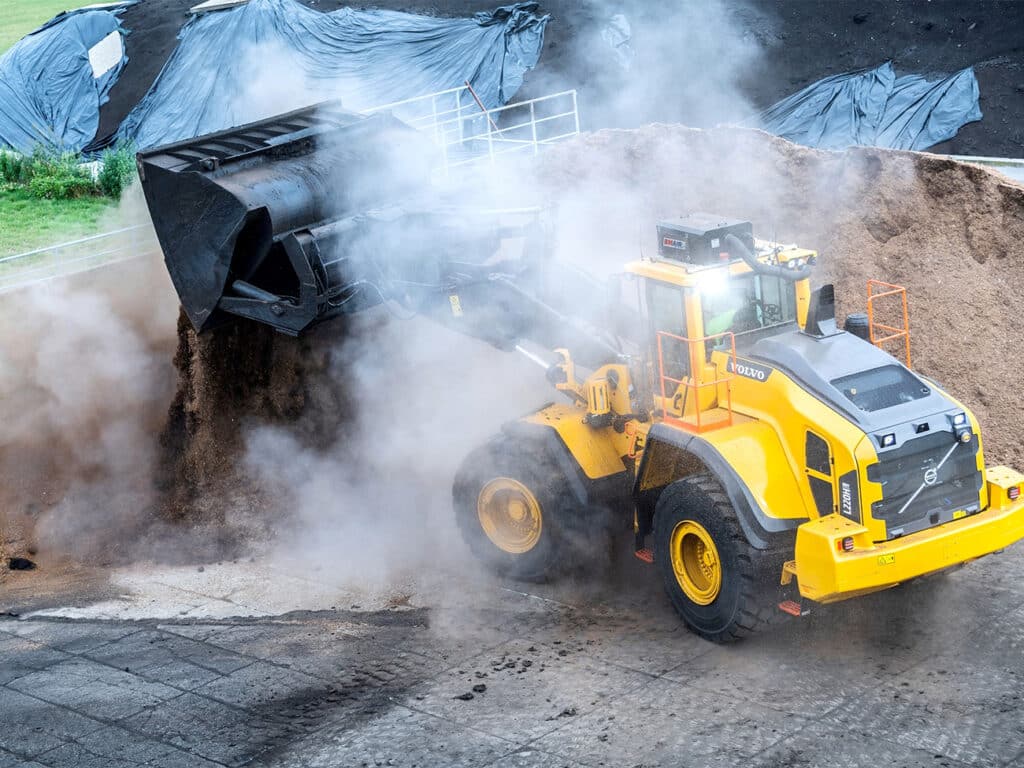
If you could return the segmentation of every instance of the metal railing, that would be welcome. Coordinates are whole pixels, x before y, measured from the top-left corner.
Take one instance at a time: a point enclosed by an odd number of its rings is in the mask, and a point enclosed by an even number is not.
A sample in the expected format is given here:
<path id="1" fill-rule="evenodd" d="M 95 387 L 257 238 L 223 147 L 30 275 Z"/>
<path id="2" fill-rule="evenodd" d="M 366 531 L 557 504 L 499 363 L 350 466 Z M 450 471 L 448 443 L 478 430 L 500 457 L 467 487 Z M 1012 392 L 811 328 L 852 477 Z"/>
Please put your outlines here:
<path id="1" fill-rule="evenodd" d="M 577 91 L 569 90 L 483 111 L 469 87 L 465 86 L 379 106 L 365 111 L 371 113 L 390 111 L 413 127 L 429 135 L 441 152 L 441 173 L 448 178 L 454 169 L 484 163 L 494 166 L 502 156 L 526 152 L 535 155 L 545 146 L 578 136 L 580 132 Z"/>
<path id="2" fill-rule="evenodd" d="M 698 433 L 733 425 L 732 384 L 736 367 L 735 335 L 729 331 L 700 338 L 689 338 L 658 330 L 656 337 L 661 399 L 660 403 L 665 422 L 689 431 Z M 666 373 L 666 357 L 664 346 L 666 340 L 674 343 L 686 350 L 686 359 L 693 372 L 678 379 Z M 706 344 L 720 340 L 725 343 L 726 369 L 723 373 L 716 370 L 715 379 L 705 380 L 703 376 Z M 706 388 L 713 388 L 711 401 L 706 408 L 701 396 Z M 725 403 L 721 402 L 721 389 L 724 385 Z M 692 411 L 693 416 L 688 416 L 688 411 Z"/>
<path id="3" fill-rule="evenodd" d="M 141 256 L 159 253 L 160 249 L 153 228 L 147 224 L 133 226 L 0 258 L 0 293 L 64 276 L 83 272 Z"/>
<path id="4" fill-rule="evenodd" d="M 1024 183 L 1024 158 L 1011 158 L 980 156 L 947 155 L 948 158 L 961 162 L 970 163 L 986 166 L 1002 173 L 1018 182 Z"/>
<path id="5" fill-rule="evenodd" d="M 884 349 L 884 345 L 893 341 L 901 341 L 904 349 L 906 367 L 911 368 L 911 359 L 909 317 L 906 288 L 901 286 L 869 278 L 867 282 L 867 306 L 869 337 L 870 342 Z M 902 322 L 901 326 L 879 322 L 876 318 L 879 312 L 876 302 L 882 299 L 890 299 L 889 313 L 897 318 L 896 322 Z"/>

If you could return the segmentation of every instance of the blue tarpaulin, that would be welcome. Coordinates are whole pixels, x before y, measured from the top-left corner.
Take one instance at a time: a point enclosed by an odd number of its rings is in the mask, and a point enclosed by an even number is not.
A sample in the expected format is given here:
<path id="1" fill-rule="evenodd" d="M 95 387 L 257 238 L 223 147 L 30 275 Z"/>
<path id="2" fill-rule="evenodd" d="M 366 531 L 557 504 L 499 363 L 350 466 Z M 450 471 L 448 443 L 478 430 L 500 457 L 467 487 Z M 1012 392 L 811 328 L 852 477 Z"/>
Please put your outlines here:
<path id="1" fill-rule="evenodd" d="M 890 61 L 878 67 L 825 78 L 774 105 L 760 115 L 759 124 L 765 130 L 799 144 L 826 149 L 841 149 L 855 145 L 914 150 L 922 150 L 953 137 L 963 125 L 981 119 L 978 84 L 972 68 L 968 68 L 942 79 L 930 80 L 920 75 L 896 76 Z"/>
<path id="2" fill-rule="evenodd" d="M 117 136 L 133 140 L 140 149 L 190 138 L 261 119 L 321 101 L 340 98 L 346 108 L 358 110 L 458 87 L 468 80 L 488 109 L 506 103 L 521 85 L 524 74 L 536 65 L 543 45 L 543 33 L 549 17 L 537 15 L 537 3 L 518 3 L 463 19 L 436 18 L 382 10 L 355 11 L 347 7 L 328 14 L 308 8 L 295 0 L 251 0 L 248 4 L 195 17 L 181 31 L 177 47 L 148 93 L 124 121 Z"/>
<path id="3" fill-rule="evenodd" d="M 0 146 L 28 154 L 38 147 L 53 151 L 78 151 L 93 140 L 99 123 L 99 111 L 127 61 L 124 51 L 123 37 L 124 33 L 114 10 L 83 10 L 62 14 L 21 40 L 0 57 Z"/>

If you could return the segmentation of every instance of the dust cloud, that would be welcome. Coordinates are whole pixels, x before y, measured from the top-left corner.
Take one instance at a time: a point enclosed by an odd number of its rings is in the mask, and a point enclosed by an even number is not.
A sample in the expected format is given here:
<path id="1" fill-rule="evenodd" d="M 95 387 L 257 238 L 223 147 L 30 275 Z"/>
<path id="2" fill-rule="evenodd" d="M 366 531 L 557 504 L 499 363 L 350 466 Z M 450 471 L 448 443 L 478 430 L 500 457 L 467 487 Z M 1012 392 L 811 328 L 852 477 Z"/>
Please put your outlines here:
<path id="1" fill-rule="evenodd" d="M 247 435 L 245 469 L 290 512 L 288 528 L 280 531 L 274 547 L 280 555 L 329 572 L 332 578 L 379 585 L 411 579 L 428 567 L 458 568 L 466 562 L 451 515 L 451 479 L 466 453 L 495 432 L 502 422 L 536 407 L 538 390 L 543 391 L 543 372 L 517 357 L 496 352 L 479 341 L 453 333 L 421 319 L 386 318 L 383 310 L 350 320 L 349 336 L 341 345 L 333 365 L 334 375 L 344 380 L 354 408 L 328 450 L 309 449 L 286 428 L 257 427 Z"/>
<path id="2" fill-rule="evenodd" d="M 536 365 L 387 306 L 333 321 L 296 340 L 242 320 L 199 336 L 179 317 L 175 335 L 176 304 L 161 264 L 134 263 L 4 298 L 10 332 L 0 343 L 0 390 L 5 414 L 2 498 L 14 521 L 16 547 L 95 552 L 115 541 L 137 543 L 123 551 L 155 554 L 162 539 L 181 557 L 199 560 L 247 550 L 357 585 L 422 584 L 425 573 L 444 571 L 453 594 L 480 577 L 457 533 L 451 511 L 450 482 L 463 457 L 509 421 L 556 397 Z M 602 130 L 547 150 L 536 160 L 476 169 L 460 200 L 472 208 L 539 205 L 552 228 L 553 256 L 602 276 L 655 249 L 654 221 L 700 209 L 753 220 L 756 234 L 821 250 L 820 280 L 837 280 L 842 311 L 858 311 L 867 275 L 904 283 L 910 288 L 916 362 L 978 410 L 991 459 L 1024 463 L 1015 439 L 1021 404 L 1009 346 L 1022 330 L 1004 283 L 1007 271 L 1022 267 L 1015 245 L 1024 234 L 1024 190 L 989 172 L 925 155 L 864 149 L 832 154 L 799 148 L 755 131 L 721 127 L 704 130 L 657 124 L 630 130 Z M 631 51 L 617 75 L 592 84 L 580 107 L 590 124 L 634 126 L 670 113 L 693 125 L 716 125 L 751 113 L 737 82 L 762 56 L 759 40 L 741 31 L 735 11 L 717 3 L 644 5 L 628 15 Z M 272 77 L 257 78 L 261 112 L 278 112 L 336 96 L 334 89 Z M 594 63 L 587 56 L 611 57 L 606 43 L 583 52 L 576 66 L 581 81 Z M 950 332 L 972 341 L 950 356 Z M 611 3 L 597 16 L 615 16 Z M 203 536 L 174 537 L 191 529 Z"/>
<path id="3" fill-rule="evenodd" d="M 136 530 L 120 516 L 149 520 L 166 539 L 169 525 L 205 532 L 173 548 L 201 559 L 251 547 L 321 564 L 359 580 L 450 564 L 458 568 L 465 555 L 451 517 L 450 482 L 463 456 L 510 420 L 554 397 L 535 364 L 433 326 L 427 320 L 396 318 L 385 307 L 353 319 L 340 319 L 296 341 L 245 321 L 199 336 L 178 319 L 177 390 L 167 368 L 174 309 L 161 269 L 160 307 L 148 306 L 147 291 L 132 290 L 133 280 L 112 279 L 74 289 L 89 309 L 71 310 L 73 302 L 57 300 L 43 317 L 75 327 L 80 336 L 67 339 L 83 359 L 78 367 L 82 402 L 47 417 L 54 434 L 75 435 L 79 421 L 105 439 L 106 453 L 87 449 L 78 439 L 68 448 L 78 463 L 62 461 L 66 486 L 48 493 L 61 500 L 38 521 L 35 532 L 52 544 L 111 539 L 110 530 Z M 734 81 L 757 56 L 757 43 L 743 36 L 723 2 L 694 7 L 668 3 L 638 6 L 627 13 L 631 64 L 626 81 L 605 80 L 581 107 L 605 124 L 635 123 L 657 110 L 666 81 L 674 81 L 672 101 L 685 106 L 687 119 L 702 125 L 748 111 Z M 556 256 L 599 274 L 614 271 L 651 239 L 650 206 L 620 174 L 616 161 L 593 157 L 584 170 L 588 185 L 568 196 L 515 168 L 475 169 L 460 201 L 471 207 L 517 207 L 542 201 L 553 228 Z M 353 89 L 351 83 L 310 83 L 285 63 L 292 55 L 269 44 L 254 48 L 241 64 L 255 73 L 252 89 L 228 105 L 242 121 L 337 97 Z M 584 73 L 607 48 L 582 45 L 576 72 Z M 122 219 L 137 219 L 139 196 L 129 196 Z M 615 15 L 610 4 L 593 6 L 596 17 Z M 339 177 L 337 184 L 356 185 L 373 181 Z M 39 330 L 53 345 L 62 335 Z M 32 378 L 43 380 L 55 374 L 40 370 Z"/>
<path id="4" fill-rule="evenodd" d="M 3 416 L 3 440 L 0 449 L 0 501 L 2 538 L 7 539 L 7 555 L 67 556 L 112 561 L 135 551 L 156 499 L 152 485 L 157 436 L 163 425 L 175 378 L 171 361 L 176 297 L 156 255 L 48 281 L 4 294 L 0 304 L 5 332 L 0 339 L 0 410 Z M 102 223 L 103 230 L 128 226 L 148 220 L 138 186 L 126 191 L 122 205 Z"/>

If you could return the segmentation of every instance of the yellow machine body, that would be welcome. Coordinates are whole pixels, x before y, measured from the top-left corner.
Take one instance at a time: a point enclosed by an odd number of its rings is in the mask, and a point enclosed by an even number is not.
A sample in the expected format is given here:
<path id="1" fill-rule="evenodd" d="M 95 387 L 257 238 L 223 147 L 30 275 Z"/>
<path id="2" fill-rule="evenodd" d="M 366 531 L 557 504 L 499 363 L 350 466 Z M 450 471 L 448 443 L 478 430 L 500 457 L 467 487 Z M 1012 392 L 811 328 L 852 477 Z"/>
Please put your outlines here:
<path id="1" fill-rule="evenodd" d="M 521 421 L 553 430 L 587 482 L 632 473 L 637 504 L 636 529 L 645 534 L 644 500 L 682 477 L 709 472 L 721 479 L 732 498 L 752 510 L 747 538 L 769 547 L 785 546 L 785 564 L 778 576 L 781 584 L 796 584 L 801 598 L 827 603 L 873 592 L 995 552 L 1024 537 L 1024 476 L 1006 467 L 985 468 L 979 427 L 973 415 L 935 385 L 929 396 L 942 396 L 965 416 L 948 434 L 952 448 L 946 453 L 940 414 L 908 420 L 923 437 L 939 443 L 948 460 L 963 433 L 971 434 L 958 466 L 973 462 L 982 480 L 956 504 L 925 519 L 920 530 L 899 531 L 901 510 L 874 517 L 886 502 L 878 474 L 885 454 L 879 442 L 889 437 L 870 432 L 850 414 L 857 409 L 830 402 L 785 367 L 766 365 L 762 357 L 748 359 L 730 344 L 738 334 L 709 327 L 707 287 L 753 276 L 753 269 L 742 261 L 696 271 L 668 261 L 639 261 L 626 266 L 625 284 L 636 284 L 639 317 L 647 324 L 646 351 L 635 364 L 605 365 L 579 382 L 567 351 L 560 350 L 565 381 L 558 385 L 574 402 L 549 405 Z M 785 283 L 786 317 L 803 340 L 814 309 L 809 279 Z M 655 295 L 679 296 L 678 315 L 684 320 L 686 345 L 679 343 L 674 357 L 665 350 L 664 342 L 682 338 L 674 327 L 660 327 L 671 314 L 653 305 Z M 774 265 L 814 259 L 813 251 L 758 242 L 759 253 L 770 252 Z M 862 339 L 860 343 L 900 368 L 899 362 Z M 667 376 L 671 358 L 687 375 Z M 923 490 L 930 489 L 926 461 Z"/>

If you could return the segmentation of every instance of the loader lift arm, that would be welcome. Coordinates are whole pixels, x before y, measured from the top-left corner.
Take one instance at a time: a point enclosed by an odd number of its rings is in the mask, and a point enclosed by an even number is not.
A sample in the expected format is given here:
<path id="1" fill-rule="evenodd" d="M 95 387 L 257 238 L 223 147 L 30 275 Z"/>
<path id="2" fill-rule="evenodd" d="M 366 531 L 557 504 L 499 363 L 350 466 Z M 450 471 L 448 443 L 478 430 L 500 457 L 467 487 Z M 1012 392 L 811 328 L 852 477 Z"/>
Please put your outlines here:
<path id="1" fill-rule="evenodd" d="M 321 322 L 391 302 L 508 351 L 526 339 L 548 348 L 569 347 L 588 365 L 614 361 L 619 351 L 570 307 L 586 308 L 602 290 L 594 279 L 547 258 L 544 227 L 536 210 L 479 211 L 440 197 L 430 185 L 431 148 L 419 133 L 389 115 L 362 116 L 329 102 L 189 141 L 145 151 L 138 155 L 140 178 L 169 272 L 191 324 L 201 333 L 235 316 L 248 318 L 295 336 Z M 576 286 L 576 295 L 566 297 L 565 286 Z M 605 309 L 603 305 L 589 314 L 596 319 Z"/>

